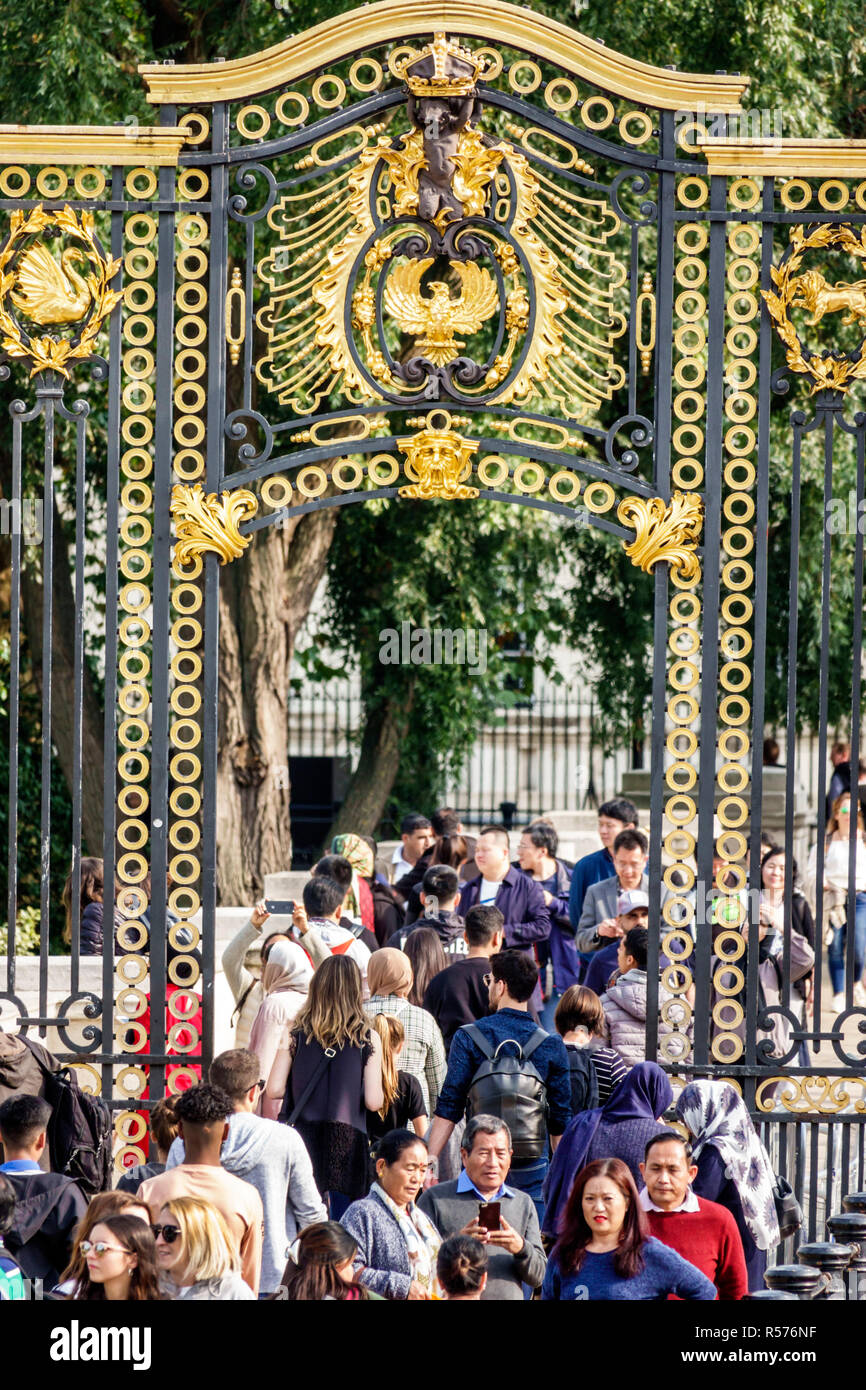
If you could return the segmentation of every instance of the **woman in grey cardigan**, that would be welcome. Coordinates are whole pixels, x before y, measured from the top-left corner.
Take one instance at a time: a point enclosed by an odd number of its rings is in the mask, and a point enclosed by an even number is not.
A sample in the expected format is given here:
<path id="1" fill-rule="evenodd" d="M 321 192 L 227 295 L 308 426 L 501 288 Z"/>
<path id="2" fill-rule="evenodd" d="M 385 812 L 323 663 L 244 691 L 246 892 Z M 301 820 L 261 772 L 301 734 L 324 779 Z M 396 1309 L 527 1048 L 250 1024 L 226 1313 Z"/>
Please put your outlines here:
<path id="1" fill-rule="evenodd" d="M 428 1156 L 426 1143 L 408 1130 L 395 1130 L 384 1136 L 377 1149 L 376 1169 L 377 1179 L 368 1196 L 351 1204 L 341 1218 L 341 1223 L 357 1241 L 358 1251 L 355 1261 L 359 1281 L 374 1292 L 388 1299 L 426 1300 L 438 1294 L 436 1265 L 441 1239 L 434 1225 L 414 1202 L 422 1189 L 427 1169 Z"/>

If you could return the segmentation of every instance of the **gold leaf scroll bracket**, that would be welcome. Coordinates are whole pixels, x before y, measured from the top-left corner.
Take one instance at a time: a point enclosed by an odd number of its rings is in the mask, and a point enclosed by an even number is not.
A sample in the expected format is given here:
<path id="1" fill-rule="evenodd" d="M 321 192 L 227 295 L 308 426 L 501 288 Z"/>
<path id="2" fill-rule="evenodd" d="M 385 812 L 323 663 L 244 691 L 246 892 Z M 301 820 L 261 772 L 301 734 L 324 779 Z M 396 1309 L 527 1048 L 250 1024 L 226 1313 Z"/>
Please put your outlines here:
<path id="1" fill-rule="evenodd" d="M 623 543 L 626 552 L 634 564 L 648 573 L 658 561 L 667 561 L 680 578 L 687 581 L 695 578 L 700 570 L 696 551 L 703 521 L 703 504 L 698 496 L 675 491 L 669 504 L 659 497 L 648 499 L 625 497 L 618 506 L 617 515 L 622 524 L 634 526 L 635 541 Z"/>
<path id="2" fill-rule="evenodd" d="M 255 515 L 259 504 L 255 495 L 247 490 L 223 491 L 219 496 L 215 493 L 205 494 L 200 484 L 192 485 L 178 484 L 173 487 L 170 511 L 176 522 L 175 562 L 183 570 L 197 558 L 208 552 L 216 553 L 223 565 L 239 557 L 250 543 L 251 537 L 240 534 L 240 524 Z"/>

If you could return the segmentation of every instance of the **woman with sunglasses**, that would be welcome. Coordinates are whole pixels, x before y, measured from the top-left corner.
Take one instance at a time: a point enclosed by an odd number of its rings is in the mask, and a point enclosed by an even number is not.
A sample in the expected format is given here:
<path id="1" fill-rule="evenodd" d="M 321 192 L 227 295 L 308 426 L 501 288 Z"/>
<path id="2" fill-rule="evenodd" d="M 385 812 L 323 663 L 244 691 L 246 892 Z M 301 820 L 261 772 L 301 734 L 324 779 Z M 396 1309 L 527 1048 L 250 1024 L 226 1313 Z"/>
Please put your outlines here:
<path id="1" fill-rule="evenodd" d="M 97 1193 L 91 1199 L 84 1216 L 76 1229 L 75 1240 L 70 1261 L 62 1276 L 61 1281 L 52 1291 L 54 1296 L 60 1298 L 71 1297 L 77 1284 L 81 1284 L 87 1273 L 86 1258 L 82 1248 L 84 1242 L 92 1241 L 94 1227 L 112 1217 L 121 1215 L 137 1219 L 146 1226 L 150 1226 L 151 1216 L 148 1206 L 125 1191 L 115 1190 Z"/>
<path id="2" fill-rule="evenodd" d="M 835 798 L 828 824 L 822 858 L 823 887 L 821 916 L 825 943 L 828 947 L 828 963 L 833 993 L 832 1006 L 836 1014 L 846 1008 L 846 977 L 849 868 L 851 833 L 854 839 L 854 962 L 852 998 L 854 1006 L 866 1007 L 866 991 L 862 981 L 866 952 L 866 837 L 863 818 L 857 799 L 847 794 Z M 806 872 L 807 892 L 815 905 L 818 874 L 818 844 L 810 850 Z M 852 817 L 856 817 L 856 826 L 852 826 Z"/>
<path id="3" fill-rule="evenodd" d="M 220 1212 L 208 1203 L 194 1197 L 177 1197 L 164 1205 L 152 1230 L 156 1243 L 156 1255 L 166 1295 L 174 1301 L 254 1301 L 255 1295 L 242 1278 L 239 1252 Z"/>
<path id="4" fill-rule="evenodd" d="M 135 1217 L 123 1214 L 106 1217 L 91 1228 L 90 1238 L 80 1241 L 80 1250 L 85 1262 L 85 1274 L 76 1285 L 72 1297 L 74 1301 L 161 1301 L 166 1297 L 160 1288 L 154 1237 L 149 1227 Z"/>

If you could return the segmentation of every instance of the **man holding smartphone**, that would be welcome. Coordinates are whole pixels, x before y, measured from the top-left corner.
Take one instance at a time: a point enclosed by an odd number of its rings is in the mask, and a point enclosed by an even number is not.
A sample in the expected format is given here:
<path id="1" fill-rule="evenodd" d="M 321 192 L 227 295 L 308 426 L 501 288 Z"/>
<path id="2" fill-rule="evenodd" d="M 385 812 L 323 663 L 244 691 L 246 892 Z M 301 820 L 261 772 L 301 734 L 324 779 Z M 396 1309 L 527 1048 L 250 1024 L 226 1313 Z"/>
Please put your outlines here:
<path id="1" fill-rule="evenodd" d="M 524 1300 L 524 1285 L 537 1289 L 543 1281 L 546 1265 L 534 1201 L 525 1193 L 506 1184 L 512 1156 L 511 1133 L 503 1120 L 489 1115 L 478 1115 L 467 1122 L 461 1147 L 463 1170 L 459 1178 L 427 1189 L 418 1199 L 418 1204 L 431 1219 L 444 1239 L 457 1234 L 473 1237 L 484 1245 L 488 1254 L 488 1281 L 481 1301 Z"/>

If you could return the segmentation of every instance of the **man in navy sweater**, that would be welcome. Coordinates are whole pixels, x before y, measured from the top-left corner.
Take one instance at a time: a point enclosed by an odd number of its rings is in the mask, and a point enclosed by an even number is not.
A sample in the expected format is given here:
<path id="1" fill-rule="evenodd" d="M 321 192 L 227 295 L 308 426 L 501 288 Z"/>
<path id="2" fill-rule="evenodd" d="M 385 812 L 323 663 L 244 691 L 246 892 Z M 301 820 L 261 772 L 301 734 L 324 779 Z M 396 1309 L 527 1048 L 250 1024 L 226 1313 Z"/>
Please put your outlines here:
<path id="1" fill-rule="evenodd" d="M 474 1024 L 494 1050 L 508 1038 L 523 1048 L 537 1031 L 537 1025 L 529 1013 L 529 999 L 537 985 L 538 967 L 523 953 L 511 949 L 490 958 L 489 1002 L 493 1013 Z M 455 1125 L 464 1117 L 468 1095 L 477 1071 L 485 1060 L 485 1055 L 463 1027 L 455 1033 L 450 1049 L 447 1075 L 439 1096 L 428 1142 L 431 1163 L 428 1184 L 435 1181 L 439 1155 L 450 1137 Z M 531 1060 L 545 1087 L 547 1108 L 547 1130 L 551 1149 L 555 1149 L 571 1117 L 571 1088 L 569 1058 L 561 1037 L 548 1034 L 532 1053 Z M 524 1164 L 512 1163 L 510 1184 L 533 1198 L 540 1218 L 543 1212 L 542 1187 L 548 1168 L 547 1156 Z"/>

